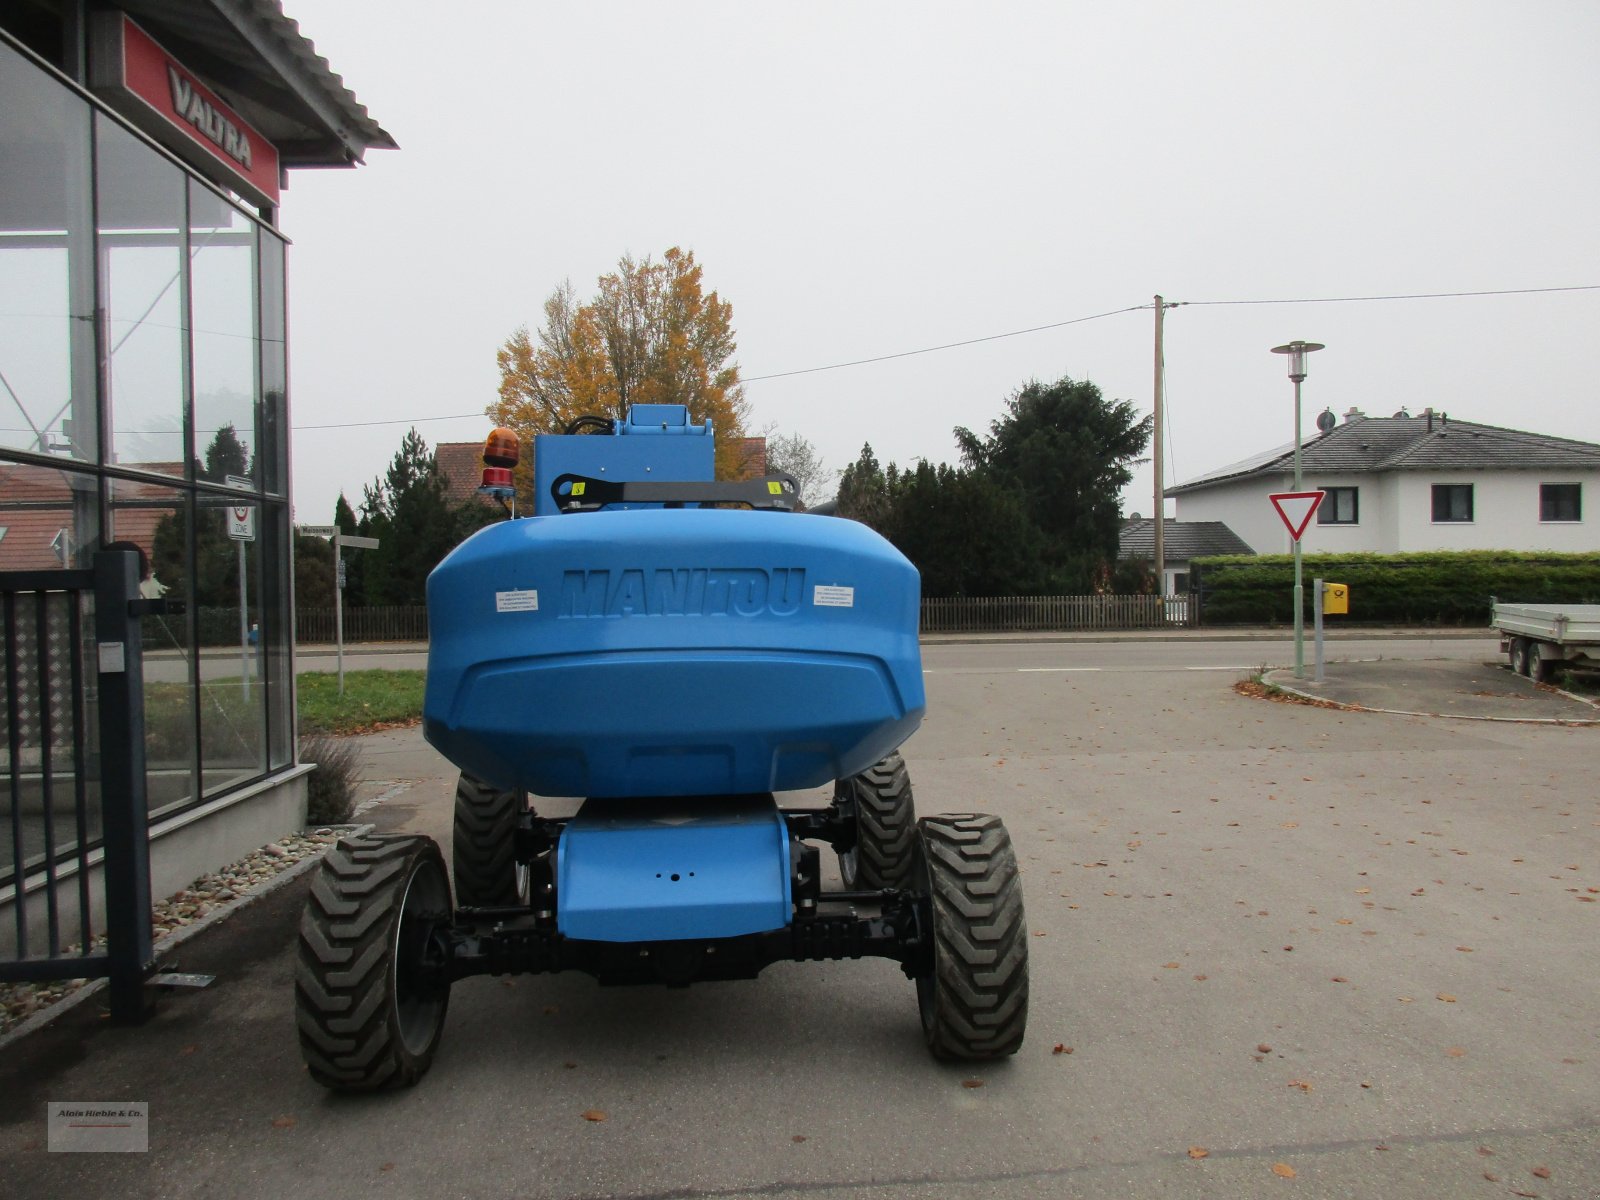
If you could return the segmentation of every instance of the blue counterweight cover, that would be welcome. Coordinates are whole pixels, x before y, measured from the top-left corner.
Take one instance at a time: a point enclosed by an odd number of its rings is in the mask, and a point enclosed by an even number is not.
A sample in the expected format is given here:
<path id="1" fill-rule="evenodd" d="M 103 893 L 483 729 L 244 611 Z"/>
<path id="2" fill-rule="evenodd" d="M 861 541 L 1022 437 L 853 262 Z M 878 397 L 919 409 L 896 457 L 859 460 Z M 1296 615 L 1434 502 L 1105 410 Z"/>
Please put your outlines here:
<path id="1" fill-rule="evenodd" d="M 868 768 L 916 730 L 925 706 L 917 635 L 920 585 L 915 568 L 888 541 L 856 522 L 825 516 L 725 509 L 655 509 L 535 517 L 489 526 L 465 540 L 428 578 L 430 649 L 424 711 L 424 735 L 450 761 L 495 785 L 543 795 L 594 797 L 728 795 L 814 787 Z"/>

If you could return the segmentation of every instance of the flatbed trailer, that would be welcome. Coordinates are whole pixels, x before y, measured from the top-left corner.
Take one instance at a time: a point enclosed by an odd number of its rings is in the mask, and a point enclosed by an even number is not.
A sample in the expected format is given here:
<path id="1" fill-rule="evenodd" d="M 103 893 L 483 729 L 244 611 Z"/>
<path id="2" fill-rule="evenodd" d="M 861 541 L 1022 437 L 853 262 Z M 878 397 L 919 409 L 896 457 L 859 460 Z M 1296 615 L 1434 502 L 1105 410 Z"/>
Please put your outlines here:
<path id="1" fill-rule="evenodd" d="M 1600 670 L 1600 604 L 1541 605 L 1537 604 L 1507 604 L 1496 601 L 1492 607 L 1491 625 L 1499 632 L 1502 652 L 1507 654 L 1513 670 L 1538 682 L 1544 682 L 1557 666 Z"/>

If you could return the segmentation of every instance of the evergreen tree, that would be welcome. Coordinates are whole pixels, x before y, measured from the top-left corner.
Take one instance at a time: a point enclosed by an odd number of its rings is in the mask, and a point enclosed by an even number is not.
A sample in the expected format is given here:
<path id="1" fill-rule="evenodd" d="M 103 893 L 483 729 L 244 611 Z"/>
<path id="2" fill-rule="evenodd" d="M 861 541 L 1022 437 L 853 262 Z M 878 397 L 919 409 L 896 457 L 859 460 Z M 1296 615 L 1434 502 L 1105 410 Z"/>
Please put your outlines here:
<path id="1" fill-rule="evenodd" d="M 982 439 L 962 427 L 954 431 L 966 465 L 1001 489 L 1017 496 L 1044 540 L 1045 587 L 1051 591 L 1079 595 L 1091 590 L 1096 579 L 1105 577 L 1117 556 L 1121 515 L 1120 492 L 1132 479 L 1132 469 L 1150 441 L 1152 418 L 1140 418 L 1131 401 L 1107 401 L 1094 384 L 1065 377 L 1052 384 L 1032 382 L 1008 399 L 1004 415 L 991 423 L 989 436 Z"/>
<path id="2" fill-rule="evenodd" d="M 362 555 L 362 601 L 372 605 L 425 604 L 427 576 L 443 557 L 471 530 L 492 514 L 478 506 L 451 505 L 445 480 L 438 470 L 435 455 L 414 428 L 407 433 L 384 478 L 364 487 L 360 534 L 380 539 L 379 549 L 352 552 L 346 562 Z"/>

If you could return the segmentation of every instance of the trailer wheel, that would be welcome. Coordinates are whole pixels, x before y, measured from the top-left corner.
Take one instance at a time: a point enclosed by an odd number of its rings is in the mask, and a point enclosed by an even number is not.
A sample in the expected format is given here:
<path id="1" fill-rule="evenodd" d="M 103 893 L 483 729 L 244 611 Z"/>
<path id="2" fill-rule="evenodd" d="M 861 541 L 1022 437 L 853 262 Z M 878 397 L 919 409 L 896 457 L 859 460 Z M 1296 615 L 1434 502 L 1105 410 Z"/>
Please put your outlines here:
<path id="1" fill-rule="evenodd" d="M 366 836 L 342 839 L 322 862 L 301 918 L 296 973 L 296 1012 L 302 1056 L 314 1080 L 335 1091 L 361 1091 L 414 1084 L 429 1068 L 441 1034 L 448 1002 L 447 952 L 435 935 L 452 917 L 448 879 L 438 846 L 427 836 Z"/>
<path id="2" fill-rule="evenodd" d="M 1530 645 L 1527 639 L 1518 637 L 1512 639 L 1509 651 L 1510 666 L 1514 673 L 1525 676 L 1530 675 Z"/>
<path id="3" fill-rule="evenodd" d="M 452 863 L 457 901 L 461 906 L 478 907 L 512 906 L 528 902 L 529 874 L 526 864 L 519 864 L 515 857 L 515 830 L 527 806 L 523 792 L 499 790 L 464 772 L 460 775 L 455 797 L 452 837 Z"/>
<path id="4" fill-rule="evenodd" d="M 916 825 L 913 793 L 907 768 L 897 750 L 864 772 L 835 783 L 835 803 L 851 802 L 855 815 L 856 845 L 839 853 L 840 874 L 846 889 L 910 888 L 913 881 L 913 855 Z"/>
<path id="5" fill-rule="evenodd" d="M 1553 672 L 1550 662 L 1542 656 L 1538 644 L 1530 642 L 1528 650 L 1528 663 L 1527 674 L 1532 681 L 1537 684 L 1546 683 Z"/>
<path id="6" fill-rule="evenodd" d="M 936 1058 L 962 1060 L 993 1059 L 1016 1053 L 1024 1039 L 1029 994 L 1027 933 L 1018 865 L 1008 833 L 999 817 L 975 814 L 923 818 L 918 824 L 915 865 L 928 898 L 931 921 L 931 959 L 916 980 L 919 1006 L 926 1043 Z"/>

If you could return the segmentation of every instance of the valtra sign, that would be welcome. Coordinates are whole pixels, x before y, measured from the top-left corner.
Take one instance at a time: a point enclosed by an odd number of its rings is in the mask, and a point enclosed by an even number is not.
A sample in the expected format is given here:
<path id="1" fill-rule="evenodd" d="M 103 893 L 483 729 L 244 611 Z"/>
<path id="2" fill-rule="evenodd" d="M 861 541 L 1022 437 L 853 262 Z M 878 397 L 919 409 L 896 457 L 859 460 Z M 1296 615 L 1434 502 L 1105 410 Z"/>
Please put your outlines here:
<path id="1" fill-rule="evenodd" d="M 255 203 L 275 205 L 279 202 L 279 158 L 275 147 L 123 13 L 101 13 L 95 17 L 91 78 L 93 90 L 130 120 L 207 175 Z"/>

